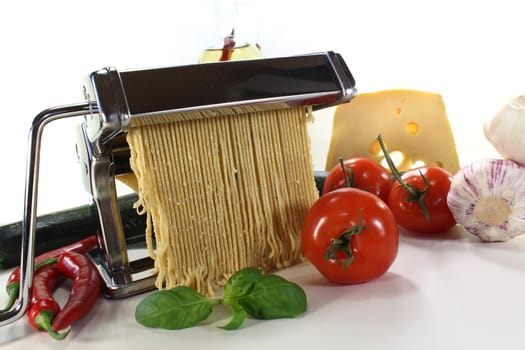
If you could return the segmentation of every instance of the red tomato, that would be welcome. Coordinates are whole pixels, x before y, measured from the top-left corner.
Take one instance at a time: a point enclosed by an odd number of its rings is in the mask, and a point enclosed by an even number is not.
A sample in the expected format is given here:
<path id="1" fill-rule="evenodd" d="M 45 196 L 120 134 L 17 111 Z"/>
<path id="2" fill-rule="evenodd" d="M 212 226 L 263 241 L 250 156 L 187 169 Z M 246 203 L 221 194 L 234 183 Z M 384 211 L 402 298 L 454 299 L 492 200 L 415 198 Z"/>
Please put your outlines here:
<path id="1" fill-rule="evenodd" d="M 378 196 L 386 202 L 392 183 L 391 173 L 375 161 L 369 158 L 361 157 L 343 160 L 344 169 L 351 169 L 351 173 L 347 170 L 347 176 L 353 176 L 353 183 L 347 186 L 342 165 L 338 164 L 330 171 L 325 180 L 322 193 L 325 194 L 338 188 L 345 187 L 354 187 L 365 190 Z"/>
<path id="2" fill-rule="evenodd" d="M 424 233 L 436 233 L 445 231 L 456 224 L 455 220 L 447 205 L 447 196 L 450 188 L 452 176 L 449 172 L 442 168 L 434 166 L 425 166 L 419 168 L 410 170 L 404 173 L 401 177 L 402 182 L 418 190 L 415 190 L 421 193 L 427 188 L 427 192 L 423 199 L 423 202 L 428 211 L 428 219 L 425 217 L 423 209 L 417 201 L 411 200 L 411 196 L 403 186 L 396 180 L 391 187 L 388 204 L 394 215 L 399 225 L 404 228 L 412 231 Z M 426 178 L 428 183 L 424 183 Z"/>
<path id="3" fill-rule="evenodd" d="M 346 187 L 335 190 L 320 197 L 307 213 L 302 230 L 302 244 L 304 255 L 328 280 L 339 283 L 350 284 L 363 283 L 382 276 L 389 268 L 397 256 L 399 239 L 398 226 L 392 213 L 384 201 L 370 193 L 359 189 Z M 330 256 L 330 249 L 335 249 L 334 254 Z M 357 232 L 344 234 L 352 230 Z M 347 253 L 352 254 L 350 260 Z"/>

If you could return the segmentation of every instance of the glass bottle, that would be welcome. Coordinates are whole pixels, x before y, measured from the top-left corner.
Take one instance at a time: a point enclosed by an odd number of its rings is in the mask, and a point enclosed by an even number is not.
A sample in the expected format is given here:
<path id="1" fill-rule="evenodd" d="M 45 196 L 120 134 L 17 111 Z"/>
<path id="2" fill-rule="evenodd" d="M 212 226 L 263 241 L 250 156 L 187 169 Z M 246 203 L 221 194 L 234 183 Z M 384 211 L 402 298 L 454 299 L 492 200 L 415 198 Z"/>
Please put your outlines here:
<path id="1" fill-rule="evenodd" d="M 246 59 L 262 57 L 261 49 L 258 43 L 258 25 L 254 8 L 245 4 L 232 1 L 217 0 L 215 3 L 216 25 L 218 37 L 215 44 L 203 51 L 198 59 L 198 63 Z"/>

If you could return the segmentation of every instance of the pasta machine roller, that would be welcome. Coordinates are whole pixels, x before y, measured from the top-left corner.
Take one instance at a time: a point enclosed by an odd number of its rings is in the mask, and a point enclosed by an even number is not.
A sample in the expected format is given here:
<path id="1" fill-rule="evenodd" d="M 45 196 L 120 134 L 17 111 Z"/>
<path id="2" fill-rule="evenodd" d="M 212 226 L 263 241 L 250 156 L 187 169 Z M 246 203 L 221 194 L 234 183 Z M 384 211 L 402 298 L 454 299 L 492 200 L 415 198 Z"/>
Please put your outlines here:
<path id="1" fill-rule="evenodd" d="M 64 118 L 83 117 L 79 130 L 79 141 L 76 145 L 86 189 L 90 192 L 97 209 L 100 226 L 99 235 L 99 248 L 89 253 L 105 282 L 105 295 L 110 298 L 119 298 L 139 293 L 154 288 L 153 261 L 149 258 L 130 259 L 123 232 L 116 191 L 115 176 L 129 171 L 129 147 L 126 142 L 125 133 L 133 118 L 150 118 L 162 114 L 182 112 L 194 112 L 205 118 L 245 111 L 249 109 L 265 110 L 298 106 L 312 106 L 313 110 L 349 101 L 355 94 L 355 82 L 343 59 L 339 54 L 329 51 L 296 56 L 208 63 L 140 70 L 119 71 L 113 68 L 104 68 L 89 75 L 84 85 L 85 102 L 47 109 L 34 118 L 30 131 L 27 167 L 22 239 L 20 293 L 17 301 L 11 309 L 0 312 L 0 324 L 10 323 L 22 316 L 26 311 L 31 293 L 34 268 L 34 251 L 40 148 L 43 129 L 49 122 Z"/>

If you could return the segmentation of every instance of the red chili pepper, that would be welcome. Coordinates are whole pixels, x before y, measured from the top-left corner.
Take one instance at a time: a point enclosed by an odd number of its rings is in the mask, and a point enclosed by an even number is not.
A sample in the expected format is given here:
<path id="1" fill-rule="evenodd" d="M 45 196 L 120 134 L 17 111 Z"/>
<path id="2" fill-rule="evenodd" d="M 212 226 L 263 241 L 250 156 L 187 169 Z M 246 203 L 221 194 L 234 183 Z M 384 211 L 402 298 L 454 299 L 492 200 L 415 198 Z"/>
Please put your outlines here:
<path id="1" fill-rule="evenodd" d="M 56 314 L 60 312 L 60 306 L 54 298 L 53 293 L 63 279 L 63 276 L 59 270 L 57 264 L 54 263 L 40 268 L 35 275 L 33 281 L 33 287 L 32 298 L 28 314 L 28 319 L 31 326 L 37 330 L 43 331 L 47 331 L 54 339 L 61 340 L 65 338 L 69 331 L 59 333 L 52 329 L 53 320 Z"/>
<path id="2" fill-rule="evenodd" d="M 86 253 L 98 245 L 98 240 L 96 234 L 79 241 L 44 253 L 35 258 L 35 273 L 37 272 L 38 268 L 46 264 L 49 259 L 55 258 L 68 251 L 75 251 L 81 253 Z M 13 306 L 19 294 L 20 282 L 20 268 L 16 268 L 8 277 L 6 289 L 9 296 L 7 306 L 2 310 L 8 310 Z"/>
<path id="3" fill-rule="evenodd" d="M 98 239 L 96 235 L 93 235 L 78 241 L 53 250 L 47 252 L 40 255 L 35 258 L 35 264 L 40 262 L 51 258 L 58 257 L 64 253 L 71 251 L 77 252 L 83 254 L 87 253 L 94 248 L 98 246 Z"/>
<path id="4" fill-rule="evenodd" d="M 59 257 L 58 262 L 58 270 L 67 277 L 73 280 L 73 284 L 68 301 L 60 312 L 55 317 L 52 326 L 53 330 L 57 331 L 67 328 L 74 322 L 89 313 L 98 299 L 101 289 L 101 278 L 91 260 L 85 255 L 74 252 L 66 252 Z"/>

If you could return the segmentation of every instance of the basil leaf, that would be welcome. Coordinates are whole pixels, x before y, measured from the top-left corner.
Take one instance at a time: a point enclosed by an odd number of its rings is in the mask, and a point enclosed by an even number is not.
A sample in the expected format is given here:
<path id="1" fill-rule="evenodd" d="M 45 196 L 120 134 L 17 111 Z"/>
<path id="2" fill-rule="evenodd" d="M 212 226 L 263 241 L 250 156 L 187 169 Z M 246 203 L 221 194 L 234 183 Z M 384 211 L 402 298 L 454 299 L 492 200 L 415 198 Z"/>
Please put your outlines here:
<path id="1" fill-rule="evenodd" d="M 154 328 L 160 328 L 174 330 L 191 327 L 208 318 L 212 311 L 212 301 L 188 287 L 183 286 L 179 286 L 169 290 L 163 290 L 156 292 L 145 298 L 137 305 L 135 312 L 135 317 L 136 321 L 144 326 Z"/>
<path id="2" fill-rule="evenodd" d="M 220 327 L 218 327 L 227 330 L 235 330 L 239 328 L 241 326 L 245 319 L 245 312 L 243 308 L 243 307 L 236 303 L 232 304 L 228 304 L 224 303 L 222 304 L 229 306 L 231 309 L 232 313 L 232 317 L 228 324 Z"/>
<path id="3" fill-rule="evenodd" d="M 228 280 L 223 290 L 223 298 L 225 304 L 234 304 L 235 300 L 247 294 L 252 289 L 254 282 L 262 276 L 262 272 L 256 268 L 244 268 L 233 274 Z"/>
<path id="4" fill-rule="evenodd" d="M 272 319 L 298 316 L 306 311 L 307 305 L 306 295 L 303 289 L 298 285 L 276 275 L 264 275 L 255 281 L 252 289 L 244 296 L 239 298 L 237 301 L 250 316 L 259 319 Z"/>

